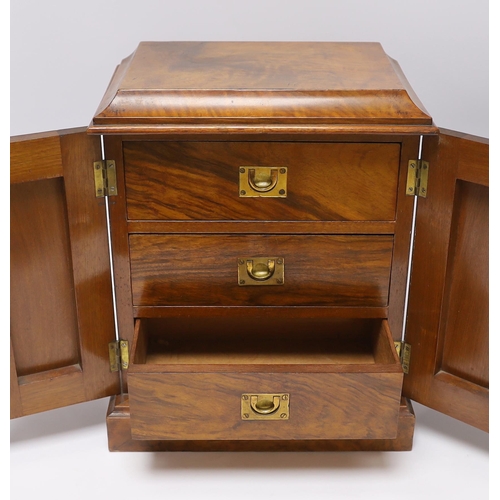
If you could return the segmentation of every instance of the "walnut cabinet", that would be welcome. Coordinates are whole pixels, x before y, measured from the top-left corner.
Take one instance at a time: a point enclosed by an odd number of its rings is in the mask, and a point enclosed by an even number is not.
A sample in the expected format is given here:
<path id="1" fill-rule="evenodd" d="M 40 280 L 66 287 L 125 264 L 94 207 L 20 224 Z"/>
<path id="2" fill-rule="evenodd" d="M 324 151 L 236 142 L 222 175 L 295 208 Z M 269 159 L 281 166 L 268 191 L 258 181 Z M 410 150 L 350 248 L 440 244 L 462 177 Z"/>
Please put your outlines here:
<path id="1" fill-rule="evenodd" d="M 11 418 L 110 396 L 107 424 L 110 450 L 410 450 L 412 444 L 414 421 L 411 399 L 487 431 L 488 423 L 488 145 L 486 140 L 438 129 L 411 89 L 396 62 L 375 43 L 243 43 L 145 42 L 118 66 L 89 127 L 11 138 Z"/>

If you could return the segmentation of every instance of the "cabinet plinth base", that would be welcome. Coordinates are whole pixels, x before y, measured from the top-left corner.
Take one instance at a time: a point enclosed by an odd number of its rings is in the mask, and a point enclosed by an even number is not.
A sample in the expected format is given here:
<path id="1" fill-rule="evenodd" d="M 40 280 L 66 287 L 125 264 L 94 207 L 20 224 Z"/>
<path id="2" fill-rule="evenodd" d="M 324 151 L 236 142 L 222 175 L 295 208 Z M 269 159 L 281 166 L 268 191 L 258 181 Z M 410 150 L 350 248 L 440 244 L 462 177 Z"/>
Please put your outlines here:
<path id="1" fill-rule="evenodd" d="M 402 399 L 399 416 L 398 433 L 396 439 L 358 440 L 318 440 L 242 441 L 236 441 L 144 440 L 134 440 L 131 435 L 130 412 L 128 396 L 111 396 L 107 414 L 108 445 L 110 451 L 410 451 L 412 447 L 415 418 L 410 401 L 405 398 Z"/>

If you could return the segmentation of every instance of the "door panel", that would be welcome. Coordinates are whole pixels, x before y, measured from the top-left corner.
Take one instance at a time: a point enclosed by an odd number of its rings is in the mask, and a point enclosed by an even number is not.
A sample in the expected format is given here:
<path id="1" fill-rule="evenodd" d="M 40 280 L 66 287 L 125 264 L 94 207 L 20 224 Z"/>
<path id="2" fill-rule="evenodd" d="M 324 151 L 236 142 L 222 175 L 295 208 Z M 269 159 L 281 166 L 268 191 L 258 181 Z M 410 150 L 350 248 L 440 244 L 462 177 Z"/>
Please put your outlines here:
<path id="1" fill-rule="evenodd" d="M 11 265 L 15 275 L 12 284 L 11 320 L 17 331 L 23 331 L 22 335 L 12 337 L 18 376 L 29 376 L 36 373 L 79 363 L 77 312 L 74 297 L 71 249 L 64 190 L 64 177 L 49 179 L 11 185 L 11 225 L 12 229 L 11 242 L 12 246 Z M 33 290 L 34 300 L 29 301 L 23 300 L 26 290 Z M 46 333 L 54 331 L 66 332 L 64 336 L 57 336 Z"/>
<path id="2" fill-rule="evenodd" d="M 432 139 L 423 155 L 430 160 L 428 197 L 419 199 L 418 205 L 414 257 L 409 303 L 406 341 L 412 346 L 410 373 L 405 379 L 404 395 L 484 430 L 488 429 L 488 390 L 489 384 L 488 343 L 488 144 L 484 140 L 447 131 L 441 133 L 438 141 Z"/>
<path id="3" fill-rule="evenodd" d="M 441 370 L 488 389 L 488 335 L 477 335 L 477 332 L 488 332 L 488 187 L 460 180 L 456 184 L 447 273 L 445 280 L 445 297 L 442 322 L 445 329 L 439 346 L 438 357 Z"/>
<path id="4" fill-rule="evenodd" d="M 109 372 L 108 343 L 114 340 L 114 326 L 105 209 L 103 202 L 94 197 L 92 161 L 100 158 L 100 138 L 87 136 L 84 128 L 11 138 L 11 418 L 111 395 L 118 392 L 118 374 Z"/>

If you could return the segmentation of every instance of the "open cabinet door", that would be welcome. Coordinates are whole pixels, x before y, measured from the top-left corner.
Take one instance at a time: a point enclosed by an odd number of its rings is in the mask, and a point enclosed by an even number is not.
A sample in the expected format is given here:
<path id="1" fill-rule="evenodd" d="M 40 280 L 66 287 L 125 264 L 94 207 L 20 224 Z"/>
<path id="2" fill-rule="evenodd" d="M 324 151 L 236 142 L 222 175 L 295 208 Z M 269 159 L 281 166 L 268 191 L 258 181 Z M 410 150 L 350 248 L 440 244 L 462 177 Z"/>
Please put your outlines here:
<path id="1" fill-rule="evenodd" d="M 411 345 L 411 359 L 409 373 L 405 378 L 403 393 L 407 397 L 484 430 L 488 430 L 489 373 L 488 364 L 488 144 L 486 140 L 442 130 L 438 138 L 431 138 L 422 156 L 430 162 L 428 198 L 419 198 L 418 204 L 413 266 L 409 299 L 406 342 Z"/>
<path id="2" fill-rule="evenodd" d="M 17 417 L 110 395 L 119 392 L 119 376 L 110 371 L 108 343 L 115 339 L 110 268 L 104 202 L 95 197 L 92 162 L 101 158 L 99 138 L 87 136 L 83 128 L 64 131 L 15 137 L 11 141 L 11 418 Z"/>

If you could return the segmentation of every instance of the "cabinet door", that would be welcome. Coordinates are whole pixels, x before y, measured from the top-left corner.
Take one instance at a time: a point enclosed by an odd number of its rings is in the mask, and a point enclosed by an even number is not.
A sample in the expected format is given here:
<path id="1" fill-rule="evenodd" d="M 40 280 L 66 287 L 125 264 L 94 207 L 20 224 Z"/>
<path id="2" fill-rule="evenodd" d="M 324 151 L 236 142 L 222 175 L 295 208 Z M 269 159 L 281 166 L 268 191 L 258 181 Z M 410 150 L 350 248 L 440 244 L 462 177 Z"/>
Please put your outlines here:
<path id="1" fill-rule="evenodd" d="M 409 303 L 406 341 L 412 345 L 410 371 L 404 382 L 404 395 L 435 409 L 484 430 L 488 429 L 488 154 L 488 141 L 450 131 L 442 131 L 438 138 L 428 139 L 423 157 L 430 160 L 428 197 L 418 199 L 415 245 Z"/>
<path id="2" fill-rule="evenodd" d="M 105 208 L 103 201 L 95 197 L 92 162 L 101 158 L 99 138 L 87 136 L 84 128 L 11 138 L 11 418 L 17 417 L 110 395 L 119 391 L 118 375 L 109 370 L 108 343 L 114 340 L 113 308 Z"/>

